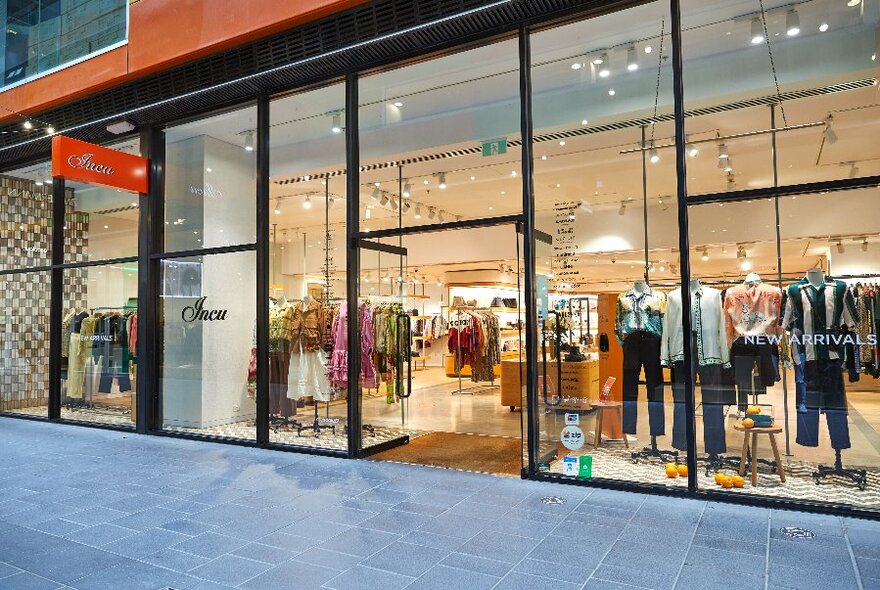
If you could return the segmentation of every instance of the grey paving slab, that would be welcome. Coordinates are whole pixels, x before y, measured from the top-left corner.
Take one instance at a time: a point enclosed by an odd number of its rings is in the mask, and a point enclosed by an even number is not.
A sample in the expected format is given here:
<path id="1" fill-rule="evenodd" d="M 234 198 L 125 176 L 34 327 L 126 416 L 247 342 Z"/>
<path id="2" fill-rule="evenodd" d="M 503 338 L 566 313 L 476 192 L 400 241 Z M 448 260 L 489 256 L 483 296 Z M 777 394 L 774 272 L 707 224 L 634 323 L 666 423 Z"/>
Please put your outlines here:
<path id="1" fill-rule="evenodd" d="M 396 464 L 317 457 L 0 418 L 0 574 L 0 588 L 164 588 L 214 590 L 219 588 L 430 589 L 570 589 L 601 590 L 749 588 L 823 589 L 880 588 L 880 522 L 537 482 Z M 791 540 L 780 535 L 782 526 L 802 526 L 817 532 L 813 540 Z M 547 494 L 567 498 L 563 506 L 541 504 Z"/>
<path id="2" fill-rule="evenodd" d="M 409 590 L 448 590 L 456 588 L 466 588 L 470 590 L 489 590 L 497 584 L 500 578 L 488 575 L 441 565 L 436 565 L 405 588 Z"/>
<path id="3" fill-rule="evenodd" d="M 373 569 L 361 566 L 355 566 L 324 583 L 323 587 L 338 590 L 400 590 L 410 585 L 414 578 L 407 576 L 386 571 Z"/>

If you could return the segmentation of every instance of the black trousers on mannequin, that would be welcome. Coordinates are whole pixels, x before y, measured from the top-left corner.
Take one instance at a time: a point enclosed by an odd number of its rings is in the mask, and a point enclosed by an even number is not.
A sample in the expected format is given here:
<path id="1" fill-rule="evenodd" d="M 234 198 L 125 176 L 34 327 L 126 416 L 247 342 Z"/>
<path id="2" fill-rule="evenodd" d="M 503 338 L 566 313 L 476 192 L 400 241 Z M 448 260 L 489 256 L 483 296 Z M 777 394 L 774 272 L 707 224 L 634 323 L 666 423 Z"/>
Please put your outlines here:
<path id="1" fill-rule="evenodd" d="M 802 446 L 817 447 L 819 440 L 819 417 L 820 411 L 825 414 L 832 448 L 836 450 L 850 448 L 851 444 L 848 423 L 848 411 L 842 372 L 844 363 L 840 360 L 817 360 L 804 363 L 804 378 L 806 389 L 806 412 L 797 414 L 797 428 L 796 443 Z"/>
<path id="2" fill-rule="evenodd" d="M 774 347 L 768 343 L 747 343 L 744 337 L 736 339 L 732 344 L 730 356 L 734 372 L 734 378 L 736 383 L 738 407 L 741 412 L 745 411 L 750 402 L 751 396 L 766 393 L 766 387 L 771 386 L 777 381 L 777 370 L 774 358 Z M 753 377 L 753 370 L 757 367 L 759 379 L 757 384 Z"/>
<path id="3" fill-rule="evenodd" d="M 296 414 L 296 410 L 295 406 L 287 396 L 288 384 L 288 378 L 290 359 L 290 352 L 272 351 L 269 355 L 269 391 L 270 405 L 269 412 L 271 415 L 287 417 Z"/>
<path id="4" fill-rule="evenodd" d="M 660 338 L 648 332 L 636 331 L 627 336 L 623 343 L 623 432 L 627 434 L 636 434 L 638 417 L 638 388 L 640 371 L 644 368 L 647 393 L 650 435 L 655 436 L 665 435 L 664 395 L 660 357 Z"/>
<path id="5" fill-rule="evenodd" d="M 703 412 L 703 432 L 705 452 L 710 455 L 716 455 L 727 452 L 723 408 L 724 402 L 724 387 L 722 383 L 722 365 L 711 365 L 697 366 L 697 373 L 699 377 Z M 683 362 L 675 362 L 672 368 L 673 390 L 673 432 L 672 441 L 673 447 L 679 450 L 687 450 L 686 427 L 685 392 L 684 387 L 686 376 Z"/>

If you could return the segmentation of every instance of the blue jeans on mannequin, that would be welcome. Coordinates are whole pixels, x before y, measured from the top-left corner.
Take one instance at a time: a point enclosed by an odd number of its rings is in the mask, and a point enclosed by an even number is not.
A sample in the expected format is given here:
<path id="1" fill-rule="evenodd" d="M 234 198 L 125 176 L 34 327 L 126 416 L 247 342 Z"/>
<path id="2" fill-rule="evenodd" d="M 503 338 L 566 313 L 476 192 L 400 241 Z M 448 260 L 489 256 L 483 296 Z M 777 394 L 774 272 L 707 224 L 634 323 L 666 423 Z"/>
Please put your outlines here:
<path id="1" fill-rule="evenodd" d="M 804 367 L 806 360 L 806 356 L 805 352 L 800 352 L 798 355 L 798 362 L 794 363 L 794 372 L 796 392 L 796 401 L 798 413 L 807 413 L 806 400 L 807 394 L 806 387 L 806 383 L 804 375 Z"/>

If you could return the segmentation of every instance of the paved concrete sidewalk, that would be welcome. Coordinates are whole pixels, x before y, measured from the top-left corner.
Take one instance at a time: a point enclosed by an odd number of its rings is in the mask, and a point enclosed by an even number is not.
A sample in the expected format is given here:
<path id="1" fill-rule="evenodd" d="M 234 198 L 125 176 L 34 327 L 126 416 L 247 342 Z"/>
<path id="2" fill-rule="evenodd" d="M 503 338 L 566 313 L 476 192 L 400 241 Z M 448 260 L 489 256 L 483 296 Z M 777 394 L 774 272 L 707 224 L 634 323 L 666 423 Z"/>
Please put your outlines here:
<path id="1" fill-rule="evenodd" d="M 234 587 L 253 589 L 483 589 L 510 590 L 627 589 L 880 588 L 880 522 L 875 522 L 567 486 L 393 464 L 343 460 L 0 418 L 0 589 L 208 589 Z M 801 526 L 817 532 L 813 540 L 787 540 L 778 533 L 783 526 Z M 566 498 L 564 505 L 544 505 L 540 499 L 549 494 Z"/>

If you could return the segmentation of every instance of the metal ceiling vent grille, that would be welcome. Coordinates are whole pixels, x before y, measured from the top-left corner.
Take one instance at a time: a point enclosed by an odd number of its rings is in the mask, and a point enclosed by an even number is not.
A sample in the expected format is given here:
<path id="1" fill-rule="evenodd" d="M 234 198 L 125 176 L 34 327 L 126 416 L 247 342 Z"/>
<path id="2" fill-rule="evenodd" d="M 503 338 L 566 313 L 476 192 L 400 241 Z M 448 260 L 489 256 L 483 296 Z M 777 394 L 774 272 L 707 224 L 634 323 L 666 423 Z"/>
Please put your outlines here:
<path id="1" fill-rule="evenodd" d="M 36 119 L 49 122 L 67 135 L 99 143 L 115 138 L 105 129 L 107 122 L 123 116 L 136 125 L 163 124 L 212 109 L 227 107 L 253 98 L 259 93 L 274 93 L 339 76 L 348 71 L 374 68 L 408 56 L 427 54 L 489 35 L 499 35 L 513 31 L 522 23 L 561 17 L 574 10 L 607 9 L 611 6 L 629 4 L 619 0 L 379 0 L 374 1 L 312 23 L 165 71 L 38 113 L 27 113 Z M 49 140 L 35 133 L 32 140 L 20 135 L 20 120 L 0 126 L 0 167 L 8 169 L 49 154 Z"/>

